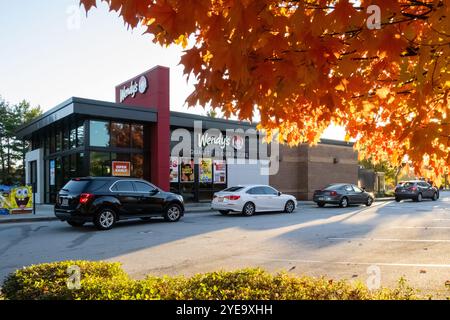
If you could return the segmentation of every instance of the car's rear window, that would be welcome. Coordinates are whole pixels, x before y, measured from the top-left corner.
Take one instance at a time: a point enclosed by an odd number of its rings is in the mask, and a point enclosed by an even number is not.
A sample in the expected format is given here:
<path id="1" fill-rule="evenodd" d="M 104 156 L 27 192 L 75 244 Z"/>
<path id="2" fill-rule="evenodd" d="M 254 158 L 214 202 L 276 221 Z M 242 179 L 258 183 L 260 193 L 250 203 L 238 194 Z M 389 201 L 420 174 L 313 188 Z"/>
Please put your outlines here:
<path id="1" fill-rule="evenodd" d="M 64 191 L 77 194 L 77 193 L 81 193 L 86 190 L 87 187 L 91 181 L 89 180 L 70 180 L 70 181 L 66 183 L 66 185 L 61 189 Z"/>
<path id="2" fill-rule="evenodd" d="M 236 192 L 243 189 L 243 187 L 239 186 L 235 186 L 237 187 L 230 187 L 223 190 L 225 192 Z"/>
<path id="3" fill-rule="evenodd" d="M 416 184 L 413 182 L 405 182 L 402 186 L 406 188 L 414 186 Z"/>
<path id="4" fill-rule="evenodd" d="M 346 186 L 343 184 L 331 184 L 333 185 L 328 185 L 328 186 L 323 189 L 328 191 L 331 190 L 333 190 L 340 189 Z"/>

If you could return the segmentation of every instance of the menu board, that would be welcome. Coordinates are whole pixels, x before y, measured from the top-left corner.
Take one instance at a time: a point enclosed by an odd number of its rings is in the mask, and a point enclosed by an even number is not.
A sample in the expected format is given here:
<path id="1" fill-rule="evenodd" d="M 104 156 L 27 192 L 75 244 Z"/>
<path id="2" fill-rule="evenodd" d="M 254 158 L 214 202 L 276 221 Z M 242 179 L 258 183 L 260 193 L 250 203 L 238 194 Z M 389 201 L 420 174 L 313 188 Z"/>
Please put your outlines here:
<path id="1" fill-rule="evenodd" d="M 170 182 L 179 182 L 179 161 L 178 157 L 170 157 Z"/>
<path id="2" fill-rule="evenodd" d="M 212 159 L 208 158 L 205 158 L 201 159 L 199 168 L 200 174 L 200 182 L 207 183 L 211 183 L 212 181 Z"/>
<path id="3" fill-rule="evenodd" d="M 194 160 L 189 158 L 181 158 L 180 162 L 181 174 L 181 182 L 194 182 L 194 177 L 195 179 L 194 172 Z"/>
<path id="4" fill-rule="evenodd" d="M 213 161 L 214 173 L 214 184 L 225 184 L 226 182 L 226 161 L 224 160 L 215 160 Z"/>

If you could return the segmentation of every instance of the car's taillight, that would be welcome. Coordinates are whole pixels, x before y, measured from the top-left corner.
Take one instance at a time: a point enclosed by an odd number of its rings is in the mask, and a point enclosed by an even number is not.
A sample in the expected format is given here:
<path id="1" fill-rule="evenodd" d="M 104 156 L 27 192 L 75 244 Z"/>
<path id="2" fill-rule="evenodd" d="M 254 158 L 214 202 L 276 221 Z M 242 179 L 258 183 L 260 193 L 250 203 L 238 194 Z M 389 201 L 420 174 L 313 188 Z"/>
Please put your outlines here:
<path id="1" fill-rule="evenodd" d="M 337 194 L 337 192 L 335 191 L 331 191 L 330 194 L 330 196 L 336 196 Z"/>
<path id="2" fill-rule="evenodd" d="M 229 200 L 233 200 L 234 201 L 240 199 L 240 196 L 238 195 L 231 195 L 223 197 L 227 199 Z"/>
<path id="3" fill-rule="evenodd" d="M 80 204 L 84 204 L 88 203 L 92 198 L 93 200 L 94 195 L 89 193 L 83 193 L 80 195 L 79 202 Z"/>

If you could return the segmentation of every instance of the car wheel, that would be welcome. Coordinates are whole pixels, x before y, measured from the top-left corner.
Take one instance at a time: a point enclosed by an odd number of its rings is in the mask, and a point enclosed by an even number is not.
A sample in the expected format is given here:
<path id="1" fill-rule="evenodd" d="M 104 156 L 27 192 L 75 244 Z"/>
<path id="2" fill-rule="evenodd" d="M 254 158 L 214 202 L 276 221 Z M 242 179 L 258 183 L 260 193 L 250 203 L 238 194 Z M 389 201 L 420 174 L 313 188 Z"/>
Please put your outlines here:
<path id="1" fill-rule="evenodd" d="M 253 203 L 249 202 L 247 202 L 244 206 L 242 211 L 243 215 L 248 216 L 252 216 L 255 212 L 255 205 Z"/>
<path id="2" fill-rule="evenodd" d="M 321 202 L 319 202 L 317 203 L 318 207 L 323 208 L 325 205 L 325 203 Z"/>
<path id="3" fill-rule="evenodd" d="M 140 219 L 144 221 L 149 221 L 152 219 L 149 217 L 141 217 Z"/>
<path id="4" fill-rule="evenodd" d="M 423 194 L 419 193 L 416 198 L 417 203 L 418 202 L 421 202 L 423 199 L 422 195 Z"/>
<path id="5" fill-rule="evenodd" d="M 114 225 L 116 221 L 116 214 L 114 210 L 109 208 L 102 208 L 97 214 L 94 219 L 94 225 L 100 230 L 107 230 L 111 229 Z"/>
<path id="6" fill-rule="evenodd" d="M 395 201 L 398 202 L 402 201 L 401 200 L 399 197 L 395 197 Z"/>
<path id="7" fill-rule="evenodd" d="M 366 206 L 371 206 L 373 203 L 373 198 L 372 197 L 368 197 L 367 201 L 366 202 Z"/>
<path id="8" fill-rule="evenodd" d="M 167 207 L 166 212 L 164 217 L 166 221 L 170 222 L 174 222 L 178 221 L 181 217 L 181 209 L 179 205 L 175 204 L 171 204 Z"/>
<path id="9" fill-rule="evenodd" d="M 347 197 L 343 197 L 340 202 L 339 205 L 342 208 L 346 208 L 348 205 L 348 201 Z"/>
<path id="10" fill-rule="evenodd" d="M 229 211 L 227 210 L 219 210 L 219 212 L 223 215 L 228 215 Z"/>
<path id="11" fill-rule="evenodd" d="M 68 224 L 73 227 L 81 227 L 83 226 L 85 222 L 75 221 L 67 221 Z"/>
<path id="12" fill-rule="evenodd" d="M 289 202 L 288 200 L 285 206 L 284 211 L 284 212 L 288 213 L 292 213 L 295 209 L 295 205 L 293 201 L 289 200 Z"/>
<path id="13" fill-rule="evenodd" d="M 439 200 L 438 199 L 438 196 L 436 192 L 433 194 L 432 200 L 435 201 Z"/>

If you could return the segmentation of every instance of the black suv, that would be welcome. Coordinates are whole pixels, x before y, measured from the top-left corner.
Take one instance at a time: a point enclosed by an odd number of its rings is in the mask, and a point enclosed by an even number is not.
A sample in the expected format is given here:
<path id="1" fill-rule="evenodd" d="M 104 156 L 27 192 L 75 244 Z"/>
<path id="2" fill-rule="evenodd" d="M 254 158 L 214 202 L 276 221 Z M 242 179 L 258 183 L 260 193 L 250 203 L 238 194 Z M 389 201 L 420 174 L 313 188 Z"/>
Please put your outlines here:
<path id="1" fill-rule="evenodd" d="M 93 222 L 98 229 L 105 230 L 112 228 L 115 223 L 120 220 L 139 218 L 143 220 L 148 220 L 152 217 L 164 217 L 166 221 L 173 222 L 178 221 L 184 214 L 184 203 L 181 195 L 163 191 L 145 180 L 129 178 L 104 177 L 73 178 L 64 186 L 58 194 L 54 210 L 56 216 L 62 221 L 66 221 L 72 226 L 78 227 L 87 222 Z"/>

